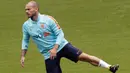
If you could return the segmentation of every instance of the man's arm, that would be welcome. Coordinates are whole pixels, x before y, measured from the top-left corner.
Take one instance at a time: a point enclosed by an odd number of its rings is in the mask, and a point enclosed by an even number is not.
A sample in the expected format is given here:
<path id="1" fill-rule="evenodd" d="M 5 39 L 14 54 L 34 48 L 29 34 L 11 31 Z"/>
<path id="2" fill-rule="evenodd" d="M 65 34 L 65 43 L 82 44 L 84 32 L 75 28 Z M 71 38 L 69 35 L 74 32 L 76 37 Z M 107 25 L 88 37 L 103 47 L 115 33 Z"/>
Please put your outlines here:
<path id="1" fill-rule="evenodd" d="M 56 42 L 57 45 L 61 45 L 60 44 L 64 37 L 64 34 L 57 21 L 51 16 L 48 16 L 52 19 L 50 25 L 50 26 L 52 30 L 57 37 Z"/>
<path id="2" fill-rule="evenodd" d="M 50 26 L 52 30 L 57 37 L 56 42 L 54 46 L 50 51 L 51 54 L 50 59 L 54 59 L 54 58 L 56 55 L 57 50 L 60 44 L 64 37 L 64 34 L 58 23 L 53 17 L 49 16 L 51 19 L 51 21 Z"/>
<path id="3" fill-rule="evenodd" d="M 26 55 L 29 42 L 30 36 L 27 31 L 24 23 L 23 28 L 23 33 L 22 46 L 21 54 L 21 58 L 20 63 L 21 61 L 21 66 L 24 67 L 24 65 L 25 55 Z"/>
<path id="4" fill-rule="evenodd" d="M 25 57 L 27 50 L 26 49 L 22 49 L 21 52 L 21 58 L 20 63 L 21 61 L 21 66 L 24 67 L 24 63 Z"/>

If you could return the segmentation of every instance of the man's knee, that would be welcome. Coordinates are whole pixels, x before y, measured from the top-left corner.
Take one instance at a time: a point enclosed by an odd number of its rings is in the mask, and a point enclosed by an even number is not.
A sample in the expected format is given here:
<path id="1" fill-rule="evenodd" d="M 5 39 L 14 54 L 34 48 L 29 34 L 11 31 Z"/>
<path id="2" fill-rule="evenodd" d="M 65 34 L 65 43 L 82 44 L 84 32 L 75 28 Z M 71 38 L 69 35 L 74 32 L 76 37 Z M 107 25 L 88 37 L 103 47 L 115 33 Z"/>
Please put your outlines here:
<path id="1" fill-rule="evenodd" d="M 100 60 L 98 57 L 84 53 L 82 53 L 79 57 L 80 62 L 81 61 L 94 62 L 99 62 Z"/>
<path id="2" fill-rule="evenodd" d="M 84 52 L 80 54 L 78 58 L 80 61 L 91 61 L 92 55 L 90 55 L 86 53 L 84 53 Z"/>

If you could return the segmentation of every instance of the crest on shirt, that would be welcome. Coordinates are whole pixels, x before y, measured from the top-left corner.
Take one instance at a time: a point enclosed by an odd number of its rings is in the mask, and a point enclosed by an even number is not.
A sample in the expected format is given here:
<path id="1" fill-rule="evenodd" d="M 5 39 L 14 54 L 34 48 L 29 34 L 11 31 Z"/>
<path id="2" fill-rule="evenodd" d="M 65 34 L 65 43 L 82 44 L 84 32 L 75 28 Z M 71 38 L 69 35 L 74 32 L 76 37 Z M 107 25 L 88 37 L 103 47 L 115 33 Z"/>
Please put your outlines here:
<path id="1" fill-rule="evenodd" d="M 41 24 L 41 28 L 44 28 L 44 24 Z"/>
<path id="2" fill-rule="evenodd" d="M 48 32 L 44 32 L 44 37 L 49 36 L 51 34 Z"/>

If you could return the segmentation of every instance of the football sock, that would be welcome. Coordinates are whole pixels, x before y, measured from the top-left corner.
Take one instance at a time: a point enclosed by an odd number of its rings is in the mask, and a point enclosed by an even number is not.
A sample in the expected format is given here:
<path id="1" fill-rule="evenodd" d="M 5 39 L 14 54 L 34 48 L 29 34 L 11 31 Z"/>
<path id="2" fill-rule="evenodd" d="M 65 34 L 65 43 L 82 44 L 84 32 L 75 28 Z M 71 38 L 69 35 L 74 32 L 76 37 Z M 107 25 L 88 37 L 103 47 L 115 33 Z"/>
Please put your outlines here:
<path id="1" fill-rule="evenodd" d="M 100 60 L 99 63 L 98 67 L 99 66 L 104 68 L 108 68 L 108 70 L 111 65 L 102 60 Z"/>

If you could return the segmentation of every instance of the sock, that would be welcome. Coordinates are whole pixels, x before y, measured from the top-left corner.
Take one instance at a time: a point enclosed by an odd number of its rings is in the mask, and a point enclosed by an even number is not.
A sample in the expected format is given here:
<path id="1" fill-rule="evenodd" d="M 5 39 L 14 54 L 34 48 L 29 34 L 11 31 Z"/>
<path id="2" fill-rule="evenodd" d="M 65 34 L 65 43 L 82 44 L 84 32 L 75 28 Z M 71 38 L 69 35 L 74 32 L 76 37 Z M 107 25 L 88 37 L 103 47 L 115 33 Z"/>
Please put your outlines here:
<path id="1" fill-rule="evenodd" d="M 104 68 L 108 68 L 108 70 L 111 65 L 102 60 L 100 60 L 99 63 L 98 67 L 99 66 Z"/>

